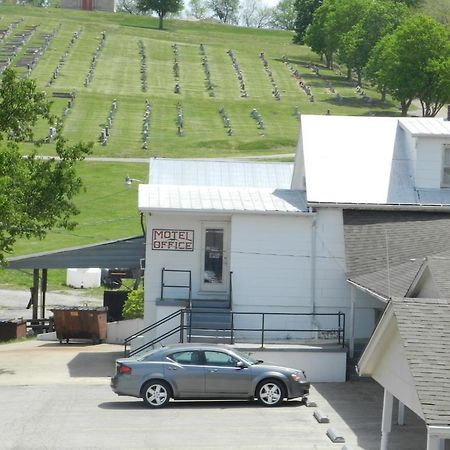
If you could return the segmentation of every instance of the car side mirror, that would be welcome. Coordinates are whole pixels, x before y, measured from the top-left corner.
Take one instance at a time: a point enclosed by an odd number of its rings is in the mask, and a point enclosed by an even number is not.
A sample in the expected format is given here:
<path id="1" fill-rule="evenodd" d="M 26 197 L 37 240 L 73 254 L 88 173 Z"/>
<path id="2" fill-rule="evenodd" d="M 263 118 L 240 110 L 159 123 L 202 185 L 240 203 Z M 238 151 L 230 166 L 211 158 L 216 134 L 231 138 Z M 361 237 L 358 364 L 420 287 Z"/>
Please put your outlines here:
<path id="1" fill-rule="evenodd" d="M 238 361 L 236 365 L 237 368 L 242 369 L 246 368 L 247 367 L 246 364 L 245 365 L 242 361 Z"/>

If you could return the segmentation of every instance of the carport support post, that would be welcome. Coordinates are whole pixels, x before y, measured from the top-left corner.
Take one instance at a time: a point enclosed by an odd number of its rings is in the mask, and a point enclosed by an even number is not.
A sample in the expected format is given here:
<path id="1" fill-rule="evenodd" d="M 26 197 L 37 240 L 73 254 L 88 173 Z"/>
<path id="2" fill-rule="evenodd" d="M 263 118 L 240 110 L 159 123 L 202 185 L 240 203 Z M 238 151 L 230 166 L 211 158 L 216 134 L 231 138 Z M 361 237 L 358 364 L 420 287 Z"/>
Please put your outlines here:
<path id="1" fill-rule="evenodd" d="M 44 319 L 45 317 L 45 306 L 46 300 L 47 280 L 47 273 L 48 269 L 42 269 L 41 286 L 41 317 L 39 318 Z"/>
<path id="2" fill-rule="evenodd" d="M 398 425 L 405 425 L 405 406 L 399 399 L 398 404 Z"/>
<path id="3" fill-rule="evenodd" d="M 37 321 L 38 317 L 38 311 L 39 289 L 39 269 L 33 269 L 33 286 L 31 291 L 32 309 L 32 319 Z"/>
<path id="4" fill-rule="evenodd" d="M 354 332 L 355 326 L 354 328 L 355 320 L 355 290 L 354 286 L 350 286 L 350 298 L 351 302 L 350 313 L 350 337 L 349 354 L 350 358 L 354 358 Z"/>
<path id="5" fill-rule="evenodd" d="M 382 435 L 381 439 L 380 450 L 388 450 L 388 442 L 389 434 L 391 431 L 392 424 L 393 402 L 393 396 L 385 387 L 384 392 L 383 407 L 381 429 Z"/>

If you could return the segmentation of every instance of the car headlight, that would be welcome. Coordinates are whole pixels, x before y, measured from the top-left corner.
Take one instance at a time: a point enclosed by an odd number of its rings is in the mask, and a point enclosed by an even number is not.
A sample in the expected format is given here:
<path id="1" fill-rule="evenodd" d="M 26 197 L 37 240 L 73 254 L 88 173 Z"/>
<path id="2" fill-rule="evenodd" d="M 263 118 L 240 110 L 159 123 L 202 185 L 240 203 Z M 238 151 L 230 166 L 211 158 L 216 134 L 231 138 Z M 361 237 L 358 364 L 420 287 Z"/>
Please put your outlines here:
<path id="1" fill-rule="evenodd" d="M 304 379 L 303 373 L 297 372 L 295 372 L 291 374 L 291 380 L 295 381 L 293 382 L 303 381 Z"/>

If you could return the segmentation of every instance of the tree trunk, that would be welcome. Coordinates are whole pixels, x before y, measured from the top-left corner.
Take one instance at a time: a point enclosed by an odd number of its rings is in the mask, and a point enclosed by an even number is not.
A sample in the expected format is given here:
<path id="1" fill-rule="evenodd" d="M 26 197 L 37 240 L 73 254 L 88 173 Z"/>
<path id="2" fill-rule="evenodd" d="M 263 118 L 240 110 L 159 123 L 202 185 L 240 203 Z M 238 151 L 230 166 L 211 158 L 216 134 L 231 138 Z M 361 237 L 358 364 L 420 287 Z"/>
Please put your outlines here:
<path id="1" fill-rule="evenodd" d="M 362 76 L 361 69 L 357 69 L 357 73 L 358 83 L 359 86 L 362 86 Z"/>
<path id="2" fill-rule="evenodd" d="M 347 80 L 350 81 L 352 80 L 352 71 L 350 67 L 347 67 Z"/>
<path id="3" fill-rule="evenodd" d="M 159 29 L 162 30 L 163 28 L 163 20 L 164 16 L 163 14 L 159 14 Z"/>
<path id="4" fill-rule="evenodd" d="M 407 116 L 408 111 L 410 104 L 410 102 L 403 100 L 401 102 L 401 112 L 403 117 Z"/>
<path id="5" fill-rule="evenodd" d="M 384 102 L 385 102 L 386 98 L 386 88 L 387 87 L 383 86 L 381 92 L 381 101 Z"/>

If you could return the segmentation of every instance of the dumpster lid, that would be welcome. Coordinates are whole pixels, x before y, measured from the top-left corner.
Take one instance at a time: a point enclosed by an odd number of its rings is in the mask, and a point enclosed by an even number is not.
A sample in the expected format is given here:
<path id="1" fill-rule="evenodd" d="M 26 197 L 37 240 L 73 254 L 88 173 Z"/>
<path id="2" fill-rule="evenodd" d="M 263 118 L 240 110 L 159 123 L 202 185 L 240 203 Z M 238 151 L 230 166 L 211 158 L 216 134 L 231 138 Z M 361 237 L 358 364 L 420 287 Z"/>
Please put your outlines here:
<path id="1" fill-rule="evenodd" d="M 58 306 L 51 309 L 49 310 L 53 312 L 56 311 L 90 311 L 105 312 L 109 309 L 106 307 L 99 307 L 79 306 Z"/>

